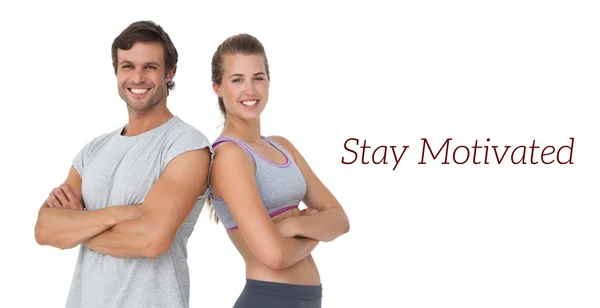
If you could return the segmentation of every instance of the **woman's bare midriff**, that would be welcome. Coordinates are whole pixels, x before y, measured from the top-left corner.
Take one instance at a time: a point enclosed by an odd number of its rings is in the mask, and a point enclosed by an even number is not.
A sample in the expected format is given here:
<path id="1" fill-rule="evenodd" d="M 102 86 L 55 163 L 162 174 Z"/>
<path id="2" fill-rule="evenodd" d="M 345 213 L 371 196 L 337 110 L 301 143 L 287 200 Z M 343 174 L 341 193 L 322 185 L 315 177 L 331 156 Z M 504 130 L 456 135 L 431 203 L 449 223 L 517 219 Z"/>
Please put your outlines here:
<path id="1" fill-rule="evenodd" d="M 246 265 L 246 278 L 250 279 L 274 282 L 294 284 L 305 285 L 317 285 L 321 284 L 319 272 L 311 255 L 299 262 L 289 267 L 283 269 L 277 270 L 268 267 L 259 260 L 249 248 L 238 228 L 227 232 L 234 245 L 240 253 L 244 260 Z M 274 222 L 293 216 L 301 216 L 300 211 L 296 208 L 287 211 L 276 216 L 270 219 Z"/>

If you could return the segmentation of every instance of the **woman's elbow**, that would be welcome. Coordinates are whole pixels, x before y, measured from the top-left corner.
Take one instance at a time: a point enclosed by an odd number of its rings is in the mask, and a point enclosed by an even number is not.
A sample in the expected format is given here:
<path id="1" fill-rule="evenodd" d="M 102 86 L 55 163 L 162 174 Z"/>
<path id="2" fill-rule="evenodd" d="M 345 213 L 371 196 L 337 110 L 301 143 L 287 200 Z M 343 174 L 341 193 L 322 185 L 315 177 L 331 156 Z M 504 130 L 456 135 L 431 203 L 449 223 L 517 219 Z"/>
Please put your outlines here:
<path id="1" fill-rule="evenodd" d="M 341 236 L 349 232 L 350 230 L 350 225 L 348 220 L 346 216 L 344 214 L 344 218 L 340 224 L 338 225 L 337 232 L 335 232 L 331 233 L 329 237 L 327 238 L 322 239 L 323 242 L 331 242 Z"/>
<path id="2" fill-rule="evenodd" d="M 272 249 L 274 250 L 269 250 L 264 253 L 260 258 L 263 264 L 271 269 L 278 270 L 283 269 L 285 266 L 285 258 L 283 252 L 277 249 Z"/>
<path id="3" fill-rule="evenodd" d="M 336 237 L 338 237 L 347 233 L 350 231 L 350 225 L 348 217 L 345 213 L 343 213 L 343 217 L 341 220 L 341 222 L 338 233 Z"/>
<path id="4" fill-rule="evenodd" d="M 350 223 L 348 217 L 346 216 L 344 227 L 342 231 L 342 234 L 345 234 L 349 232 L 350 230 Z"/>

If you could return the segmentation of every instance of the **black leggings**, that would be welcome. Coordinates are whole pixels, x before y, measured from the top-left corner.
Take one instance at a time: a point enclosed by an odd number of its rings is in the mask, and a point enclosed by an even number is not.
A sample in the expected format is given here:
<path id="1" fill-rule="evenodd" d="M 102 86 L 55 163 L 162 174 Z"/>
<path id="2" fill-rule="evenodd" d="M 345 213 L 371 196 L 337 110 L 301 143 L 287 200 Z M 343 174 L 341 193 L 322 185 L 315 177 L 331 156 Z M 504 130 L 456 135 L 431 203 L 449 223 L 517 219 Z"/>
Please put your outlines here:
<path id="1" fill-rule="evenodd" d="M 247 279 L 246 284 L 242 292 L 238 298 L 233 308 L 258 308 L 278 308 L 282 307 L 289 308 L 321 308 L 322 289 L 322 285 L 314 286 L 310 286 L 271 282 Z"/>

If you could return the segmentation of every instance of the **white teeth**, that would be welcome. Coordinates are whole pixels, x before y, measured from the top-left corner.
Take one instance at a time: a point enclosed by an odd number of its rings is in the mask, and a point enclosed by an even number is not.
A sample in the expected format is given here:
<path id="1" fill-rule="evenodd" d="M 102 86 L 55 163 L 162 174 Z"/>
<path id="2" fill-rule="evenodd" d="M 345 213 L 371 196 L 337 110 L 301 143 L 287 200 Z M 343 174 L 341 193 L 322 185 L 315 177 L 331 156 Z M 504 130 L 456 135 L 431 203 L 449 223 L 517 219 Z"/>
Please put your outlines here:
<path id="1" fill-rule="evenodd" d="M 257 100 L 252 100 L 254 101 L 242 101 L 242 104 L 248 107 L 250 107 L 254 106 L 257 102 Z"/>
<path id="2" fill-rule="evenodd" d="M 132 93 L 137 94 L 142 94 L 147 92 L 149 90 L 147 89 L 140 89 L 132 88 L 131 91 Z"/>

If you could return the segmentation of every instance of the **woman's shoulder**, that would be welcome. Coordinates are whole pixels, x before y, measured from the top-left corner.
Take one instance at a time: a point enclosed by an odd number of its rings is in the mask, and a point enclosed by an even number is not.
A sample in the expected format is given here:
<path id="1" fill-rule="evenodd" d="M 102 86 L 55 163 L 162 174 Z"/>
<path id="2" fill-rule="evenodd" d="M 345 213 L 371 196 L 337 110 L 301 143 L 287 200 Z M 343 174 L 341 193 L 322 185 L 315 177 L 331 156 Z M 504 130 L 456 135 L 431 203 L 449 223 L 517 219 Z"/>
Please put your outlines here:
<path id="1" fill-rule="evenodd" d="M 279 145 L 284 147 L 286 150 L 291 151 L 294 147 L 290 140 L 280 135 L 272 135 L 264 137 L 272 141 L 273 141 Z"/>
<path id="2" fill-rule="evenodd" d="M 248 159 L 252 160 L 252 156 L 246 144 L 236 138 L 230 136 L 224 135 L 220 135 L 212 144 L 213 148 L 215 152 L 215 164 L 221 164 L 221 163 L 229 165 L 244 164 L 248 162 Z"/>

